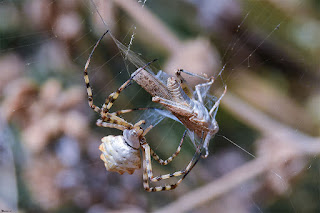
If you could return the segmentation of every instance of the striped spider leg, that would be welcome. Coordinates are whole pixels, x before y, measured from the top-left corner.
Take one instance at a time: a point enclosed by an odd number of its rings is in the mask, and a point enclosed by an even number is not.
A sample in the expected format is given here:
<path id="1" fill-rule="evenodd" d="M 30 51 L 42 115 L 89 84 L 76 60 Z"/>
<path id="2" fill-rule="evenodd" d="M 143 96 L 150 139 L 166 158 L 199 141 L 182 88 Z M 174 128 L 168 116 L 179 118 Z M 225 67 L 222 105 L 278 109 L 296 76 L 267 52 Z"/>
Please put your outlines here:
<path id="1" fill-rule="evenodd" d="M 211 108 L 207 108 L 205 101 L 205 99 L 214 97 L 207 94 L 211 86 L 214 82 L 214 77 L 207 78 L 182 70 L 176 71 L 176 78 L 172 77 L 167 77 L 167 86 L 160 80 L 158 75 L 156 76 L 145 69 L 140 68 L 132 74 L 133 80 L 146 90 L 152 97 L 152 101 L 159 103 L 162 105 L 176 117 L 186 128 L 200 137 L 204 134 L 204 139 L 202 147 L 205 149 L 205 153 L 202 157 L 206 158 L 208 155 L 208 148 L 210 139 L 218 132 L 219 128 L 217 121 L 215 119 L 216 114 L 221 100 L 226 93 L 227 87 L 225 86 L 224 92 Z M 182 72 L 192 76 L 198 77 L 206 80 L 206 82 L 195 86 L 194 92 L 181 75 Z"/>
<path id="2" fill-rule="evenodd" d="M 113 104 L 120 94 L 130 83 L 133 78 L 132 77 L 119 87 L 116 92 L 110 94 L 101 108 L 93 104 L 93 96 L 91 87 L 89 82 L 88 67 L 94 51 L 104 36 L 108 31 L 102 35 L 95 45 L 86 63 L 84 71 L 84 78 L 87 89 L 88 101 L 90 107 L 96 112 L 100 114 L 100 119 L 97 120 L 96 125 L 102 127 L 115 128 L 123 131 L 123 135 L 114 136 L 110 135 L 102 138 L 102 143 L 99 148 L 103 152 L 100 157 L 105 163 L 107 170 L 117 172 L 121 174 L 125 172 L 132 174 L 135 170 L 141 168 L 141 162 L 140 149 L 142 153 L 144 189 L 148 191 L 155 191 L 170 190 L 176 188 L 199 160 L 200 154 L 199 150 L 197 150 L 193 158 L 184 170 L 175 172 L 170 174 L 162 175 L 154 177 L 152 170 L 151 156 L 162 165 L 166 165 L 172 161 L 179 153 L 185 136 L 185 132 L 177 149 L 174 154 L 164 161 L 152 150 L 146 141 L 145 135 L 154 127 L 151 125 L 145 129 L 140 126 L 146 123 L 143 119 L 133 125 L 120 117 L 118 115 L 130 112 L 134 110 L 151 110 L 151 108 L 143 108 L 122 110 L 111 113 L 109 111 Z M 152 187 L 151 188 L 149 182 L 155 182 L 173 177 L 177 177 L 182 176 L 175 184 Z M 146 68 L 151 62 L 142 67 L 142 69 Z"/>
<path id="3" fill-rule="evenodd" d="M 198 161 L 200 157 L 200 149 L 198 148 L 192 159 L 189 163 L 184 170 L 178 171 L 168 174 L 156 176 L 153 175 L 151 160 L 151 156 L 152 150 L 146 141 L 145 136 L 152 127 L 150 127 L 144 130 L 137 124 L 136 127 L 130 130 L 125 129 L 123 132 L 123 135 L 115 136 L 107 136 L 102 139 L 102 143 L 99 148 L 102 152 L 100 157 L 105 163 L 105 165 L 108 171 L 115 171 L 121 174 L 125 172 L 132 174 L 135 169 L 139 169 L 141 165 L 140 154 L 140 149 L 142 153 L 143 175 L 143 186 L 146 191 L 156 191 L 171 190 L 176 188 L 188 174 L 192 169 Z M 156 182 L 173 177 L 178 177 L 182 176 L 176 183 L 172 184 L 168 184 L 161 186 L 150 187 L 150 182 Z M 180 145 L 183 141 L 185 136 L 185 132 L 181 140 Z M 166 162 L 170 162 L 170 159 L 167 159 Z M 172 160 L 175 157 L 171 157 Z"/>

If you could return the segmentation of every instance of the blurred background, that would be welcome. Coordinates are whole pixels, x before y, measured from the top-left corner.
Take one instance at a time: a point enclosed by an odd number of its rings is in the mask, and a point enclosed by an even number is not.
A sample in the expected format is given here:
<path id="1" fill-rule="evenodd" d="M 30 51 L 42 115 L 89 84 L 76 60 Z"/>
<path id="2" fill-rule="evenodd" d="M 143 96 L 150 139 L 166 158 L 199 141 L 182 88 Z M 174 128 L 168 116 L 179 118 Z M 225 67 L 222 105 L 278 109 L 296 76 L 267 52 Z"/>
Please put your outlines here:
<path id="1" fill-rule="evenodd" d="M 1 211 L 26 212 L 174 212 L 320 212 L 320 92 L 319 56 L 320 52 L 320 0 L 257 1 L 248 0 L 180 0 L 176 1 L 94 0 L 31 0 L 27 1 L 1 0 L 0 5 L 0 206 Z M 156 193 L 145 192 L 142 185 L 142 171 L 121 175 L 106 171 L 100 157 L 99 147 L 101 138 L 107 135 L 121 135 L 120 131 L 94 126 L 98 116 L 88 106 L 85 85 L 83 81 L 83 69 L 94 44 L 106 29 L 110 29 L 114 37 L 147 61 L 158 59 L 152 66 L 172 74 L 180 67 L 195 73 L 218 77 L 212 92 L 215 96 L 220 96 L 225 82 L 229 89 L 222 101 L 216 118 L 221 130 L 211 141 L 209 157 L 200 161 L 178 188 L 172 191 Z M 108 95 L 116 90 L 136 70 L 109 34 L 103 40 L 94 53 L 89 71 L 95 104 L 100 106 Z M 147 137 L 148 143 L 163 158 L 169 157 L 177 147 L 184 129 L 180 124 L 165 118 Z M 111 111 L 150 106 L 151 96 L 134 84 L 121 94 Z M 183 169 L 191 159 L 194 151 L 193 145 L 188 140 L 182 147 L 181 153 L 169 166 L 160 166 L 154 163 L 154 174 L 163 174 Z M 133 123 L 140 118 L 140 114 L 130 114 L 124 118 Z M 199 83 L 192 77 L 185 78 L 193 84 Z"/>

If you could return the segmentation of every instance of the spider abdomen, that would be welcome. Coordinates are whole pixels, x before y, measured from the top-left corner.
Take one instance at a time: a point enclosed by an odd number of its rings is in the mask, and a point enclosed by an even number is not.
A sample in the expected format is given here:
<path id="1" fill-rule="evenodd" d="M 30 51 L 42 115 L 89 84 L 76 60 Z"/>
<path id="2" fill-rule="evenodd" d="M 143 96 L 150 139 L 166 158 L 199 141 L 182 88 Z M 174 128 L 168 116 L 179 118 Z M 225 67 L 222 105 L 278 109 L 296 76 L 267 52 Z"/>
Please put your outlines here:
<path id="1" fill-rule="evenodd" d="M 98 147 L 102 153 L 100 156 L 101 160 L 104 160 L 105 166 L 108 171 L 117 172 L 120 174 L 127 172 L 132 175 L 136 169 L 140 169 L 141 165 L 140 152 L 139 150 L 135 149 L 127 144 L 122 135 L 114 136 L 115 135 L 110 135 L 102 138 L 102 144 Z"/>

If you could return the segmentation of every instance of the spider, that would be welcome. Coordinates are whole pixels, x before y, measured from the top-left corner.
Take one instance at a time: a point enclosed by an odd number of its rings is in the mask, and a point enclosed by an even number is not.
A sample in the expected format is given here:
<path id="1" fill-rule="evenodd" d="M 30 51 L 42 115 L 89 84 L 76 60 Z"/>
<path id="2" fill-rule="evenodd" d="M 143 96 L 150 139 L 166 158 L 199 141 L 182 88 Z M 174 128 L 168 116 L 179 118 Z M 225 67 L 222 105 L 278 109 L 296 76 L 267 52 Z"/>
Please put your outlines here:
<path id="1" fill-rule="evenodd" d="M 152 170 L 151 156 L 162 165 L 166 165 L 172 161 L 180 152 L 182 144 L 186 134 L 186 130 L 183 135 L 179 145 L 175 153 L 166 160 L 162 160 L 150 147 L 146 141 L 145 135 L 154 127 L 151 125 L 145 129 L 140 126 L 146 122 L 142 119 L 133 125 L 119 116 L 119 115 L 130 112 L 134 110 L 147 110 L 151 108 L 143 108 L 122 110 L 111 113 L 109 111 L 113 104 L 120 94 L 131 82 L 135 75 L 132 76 L 114 92 L 110 94 L 101 108 L 93 104 L 93 93 L 89 82 L 88 69 L 92 55 L 102 39 L 109 31 L 106 31 L 97 42 L 93 48 L 86 63 L 84 70 L 84 78 L 87 89 L 88 101 L 90 107 L 96 112 L 100 114 L 100 118 L 97 120 L 96 125 L 102 127 L 114 128 L 123 131 L 123 135 L 114 136 L 110 135 L 102 138 L 102 143 L 99 148 L 102 152 L 100 157 L 105 163 L 106 169 L 110 171 L 115 171 L 121 174 L 125 172 L 132 174 L 135 170 L 141 168 L 140 151 L 142 151 L 143 173 L 143 186 L 146 191 L 159 191 L 175 189 L 187 175 L 199 160 L 200 156 L 199 147 L 196 151 L 192 159 L 184 170 L 154 177 Z M 182 176 L 176 183 L 168 185 L 151 187 L 149 181 L 155 182 L 177 176 Z M 153 62 L 149 62 L 141 68 L 143 70 Z"/>

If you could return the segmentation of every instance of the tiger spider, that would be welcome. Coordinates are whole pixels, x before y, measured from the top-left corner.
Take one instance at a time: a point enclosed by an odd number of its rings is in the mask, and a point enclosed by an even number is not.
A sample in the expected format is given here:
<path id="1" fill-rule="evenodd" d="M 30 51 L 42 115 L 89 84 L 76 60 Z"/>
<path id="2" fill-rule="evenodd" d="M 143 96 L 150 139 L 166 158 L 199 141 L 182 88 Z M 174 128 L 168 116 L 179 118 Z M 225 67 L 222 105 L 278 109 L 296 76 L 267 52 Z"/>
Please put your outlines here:
<path id="1" fill-rule="evenodd" d="M 102 138 L 102 143 L 99 148 L 102 152 L 100 157 L 105 163 L 106 169 L 110 171 L 115 171 L 121 174 L 125 172 L 132 174 L 135 169 L 139 169 L 141 165 L 140 149 L 142 153 L 143 163 L 143 186 L 146 191 L 156 191 L 171 190 L 177 187 L 199 160 L 200 156 L 200 152 L 198 147 L 192 159 L 184 170 L 154 177 L 152 171 L 151 156 L 162 165 L 166 165 L 169 163 L 179 154 L 186 132 L 184 134 L 176 151 L 167 160 L 162 160 L 150 147 L 146 141 L 145 135 L 154 127 L 151 125 L 145 129 L 140 126 L 146 122 L 142 120 L 133 125 L 117 115 L 119 115 L 133 111 L 135 109 L 122 110 L 111 113 L 109 111 L 115 101 L 123 90 L 131 83 L 133 76 L 118 88 L 117 91 L 110 94 L 101 108 L 93 104 L 93 96 L 91 87 L 89 82 L 88 67 L 93 54 L 96 48 L 104 36 L 109 31 L 106 31 L 97 42 L 89 56 L 84 69 L 84 78 L 87 89 L 88 101 L 90 107 L 96 112 L 100 114 L 100 119 L 97 120 L 96 125 L 102 127 L 114 128 L 123 131 L 123 135 L 114 136 L 112 135 Z M 176 183 L 168 185 L 151 187 L 149 181 L 155 182 L 177 176 L 182 176 Z M 140 108 L 136 110 L 147 110 L 150 108 Z M 151 62 L 142 67 L 144 70 Z"/>

